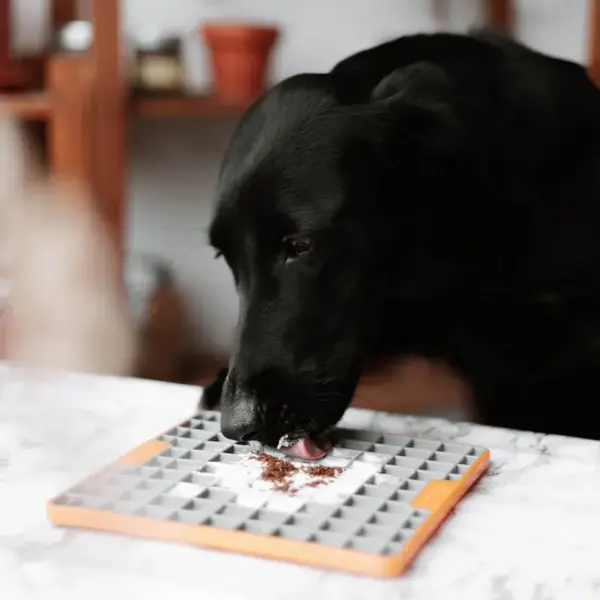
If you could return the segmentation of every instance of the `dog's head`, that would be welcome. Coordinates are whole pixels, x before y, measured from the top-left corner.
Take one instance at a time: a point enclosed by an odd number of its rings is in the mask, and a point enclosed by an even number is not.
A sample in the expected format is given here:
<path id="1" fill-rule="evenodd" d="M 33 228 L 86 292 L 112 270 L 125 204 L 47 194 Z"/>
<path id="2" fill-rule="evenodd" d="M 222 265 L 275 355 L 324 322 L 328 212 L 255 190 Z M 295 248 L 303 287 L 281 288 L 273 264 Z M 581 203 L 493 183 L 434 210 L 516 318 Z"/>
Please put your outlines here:
<path id="1" fill-rule="evenodd" d="M 320 454 L 311 439 L 336 424 L 348 406 L 379 325 L 382 270 L 391 266 L 390 244 L 401 244 L 388 215 L 391 201 L 398 203 L 396 213 L 402 213 L 400 198 L 392 198 L 403 185 L 392 184 L 394 166 L 385 157 L 396 144 L 385 132 L 391 127 L 388 110 L 378 98 L 375 111 L 342 104 L 336 96 L 330 76 L 309 75 L 292 78 L 271 91 L 244 116 L 226 152 L 218 187 L 218 205 L 210 230 L 211 243 L 231 268 L 239 294 L 240 312 L 235 347 L 221 399 L 223 432 L 230 438 L 277 444 L 283 435 L 294 441 L 301 440 L 297 455 L 309 458 Z"/>

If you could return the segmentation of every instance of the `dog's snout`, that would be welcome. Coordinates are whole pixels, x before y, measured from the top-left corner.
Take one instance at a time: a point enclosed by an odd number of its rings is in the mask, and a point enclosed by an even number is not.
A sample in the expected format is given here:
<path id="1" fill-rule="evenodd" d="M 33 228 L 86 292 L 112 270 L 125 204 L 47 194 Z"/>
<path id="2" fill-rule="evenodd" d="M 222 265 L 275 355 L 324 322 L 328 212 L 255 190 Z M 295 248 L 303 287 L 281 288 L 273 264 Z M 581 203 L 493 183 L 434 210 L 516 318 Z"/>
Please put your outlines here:
<path id="1" fill-rule="evenodd" d="M 258 417 L 256 403 L 252 397 L 246 394 L 236 394 L 231 406 L 228 410 L 224 410 L 221 415 L 221 429 L 224 436 L 235 441 L 246 442 L 257 439 L 258 435 Z"/>
<path id="2" fill-rule="evenodd" d="M 221 430 L 224 436 L 230 439 L 241 442 L 247 442 L 257 439 L 259 434 L 259 416 L 257 403 L 254 397 L 232 384 L 231 380 L 228 380 L 225 385 L 222 404 L 221 421 Z"/>

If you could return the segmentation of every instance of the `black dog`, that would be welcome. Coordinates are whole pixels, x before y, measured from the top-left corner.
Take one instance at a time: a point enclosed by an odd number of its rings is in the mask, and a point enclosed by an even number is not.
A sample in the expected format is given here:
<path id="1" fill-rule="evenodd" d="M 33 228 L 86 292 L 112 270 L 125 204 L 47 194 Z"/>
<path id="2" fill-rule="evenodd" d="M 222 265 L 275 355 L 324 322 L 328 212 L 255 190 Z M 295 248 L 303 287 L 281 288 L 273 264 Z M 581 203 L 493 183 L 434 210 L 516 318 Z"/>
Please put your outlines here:
<path id="1" fill-rule="evenodd" d="M 313 439 L 338 422 L 349 404 L 360 374 L 374 362 L 410 353 L 444 359 L 472 383 L 484 421 L 496 425 L 599 438 L 600 432 L 590 408 L 600 397 L 600 218 L 600 94 L 581 66 L 540 54 L 493 33 L 475 32 L 469 35 L 434 34 L 405 37 L 348 57 L 327 74 L 300 74 L 279 84 L 251 107 L 242 119 L 226 153 L 218 187 L 218 205 L 210 231 L 211 242 L 232 270 L 240 297 L 240 317 L 230 369 L 205 391 L 205 406 L 221 402 L 223 431 L 230 438 L 276 444 L 284 434 L 296 442 L 296 455 L 308 458 L 321 454 Z"/>

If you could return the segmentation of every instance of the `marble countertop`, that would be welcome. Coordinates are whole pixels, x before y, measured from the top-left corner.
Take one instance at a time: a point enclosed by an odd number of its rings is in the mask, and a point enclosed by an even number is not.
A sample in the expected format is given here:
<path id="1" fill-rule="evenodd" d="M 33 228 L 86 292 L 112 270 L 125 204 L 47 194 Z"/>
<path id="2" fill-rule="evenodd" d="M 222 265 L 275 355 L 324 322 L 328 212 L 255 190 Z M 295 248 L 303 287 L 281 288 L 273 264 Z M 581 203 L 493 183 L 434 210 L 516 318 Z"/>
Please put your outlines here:
<path id="1" fill-rule="evenodd" d="M 402 417 L 357 410 L 349 411 L 345 420 L 348 425 L 481 445 L 492 449 L 492 468 L 401 578 L 382 581 L 184 546 L 52 527 L 45 517 L 45 501 L 83 477 L 193 412 L 199 396 L 199 388 L 138 380 L 66 374 L 40 376 L 34 380 L 18 370 L 0 365 L 0 597 L 15 600 L 43 598 L 157 598 L 218 600 L 336 600 L 455 599 L 466 600 L 587 600 L 600 598 L 600 442 L 504 430 L 428 418 Z"/>

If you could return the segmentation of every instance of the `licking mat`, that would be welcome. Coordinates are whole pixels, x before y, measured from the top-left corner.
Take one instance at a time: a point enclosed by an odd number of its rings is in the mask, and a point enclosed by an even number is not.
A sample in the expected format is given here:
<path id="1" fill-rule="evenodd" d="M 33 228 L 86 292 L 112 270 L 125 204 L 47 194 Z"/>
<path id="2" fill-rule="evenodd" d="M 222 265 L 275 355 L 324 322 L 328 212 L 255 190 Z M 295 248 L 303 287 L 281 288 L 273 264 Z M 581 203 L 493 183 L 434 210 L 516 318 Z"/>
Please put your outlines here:
<path id="1" fill-rule="evenodd" d="M 310 464 L 293 461 L 295 474 L 284 491 L 280 483 L 270 487 L 264 476 L 265 464 L 254 457 L 248 445 L 231 442 L 220 433 L 218 412 L 204 411 L 142 445 L 50 501 L 47 508 L 49 519 L 56 525 L 106 531 L 177 542 L 378 577 L 390 577 L 400 575 L 461 498 L 489 466 L 489 451 L 479 447 L 362 430 L 339 429 L 339 441 L 326 458 Z M 313 480 L 305 474 L 314 466 L 337 467 L 334 478 Z M 271 456 L 284 457 L 273 450 Z"/>

